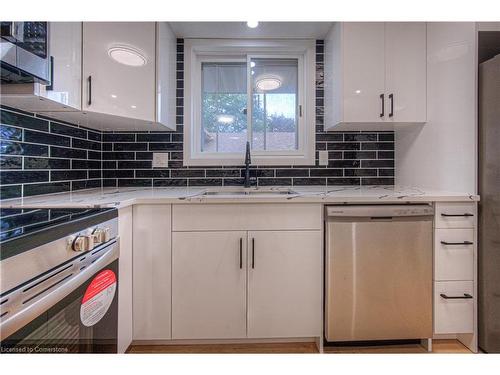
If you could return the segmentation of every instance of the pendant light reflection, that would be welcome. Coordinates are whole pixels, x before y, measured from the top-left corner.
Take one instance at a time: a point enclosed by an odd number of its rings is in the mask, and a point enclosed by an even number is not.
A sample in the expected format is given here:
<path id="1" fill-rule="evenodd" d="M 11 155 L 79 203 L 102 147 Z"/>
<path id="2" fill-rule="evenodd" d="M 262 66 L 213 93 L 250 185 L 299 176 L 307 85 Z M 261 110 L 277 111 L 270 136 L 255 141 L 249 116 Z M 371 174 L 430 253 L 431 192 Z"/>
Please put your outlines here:
<path id="1" fill-rule="evenodd" d="M 224 125 L 228 125 L 233 123 L 235 119 L 234 116 L 230 115 L 222 114 L 224 115 L 219 115 L 217 116 L 217 120 L 219 123 Z"/>
<path id="2" fill-rule="evenodd" d="M 256 81 L 256 87 L 258 90 L 265 91 L 270 91 L 275 90 L 281 87 L 282 83 L 281 79 L 279 77 L 275 76 L 266 76 L 264 77 L 258 78 Z"/>

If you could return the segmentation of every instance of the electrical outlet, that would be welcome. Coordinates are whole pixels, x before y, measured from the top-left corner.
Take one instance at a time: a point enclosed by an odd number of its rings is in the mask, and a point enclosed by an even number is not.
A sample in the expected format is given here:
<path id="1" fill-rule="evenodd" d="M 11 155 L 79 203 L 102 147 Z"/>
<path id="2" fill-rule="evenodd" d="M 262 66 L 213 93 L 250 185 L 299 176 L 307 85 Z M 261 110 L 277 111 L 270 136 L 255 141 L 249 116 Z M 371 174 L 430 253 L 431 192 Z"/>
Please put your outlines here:
<path id="1" fill-rule="evenodd" d="M 328 165 L 328 151 L 319 151 L 319 165 L 326 166 Z"/>
<path id="2" fill-rule="evenodd" d="M 153 157 L 152 166 L 154 168 L 168 168 L 169 154 L 167 153 L 153 153 Z"/>

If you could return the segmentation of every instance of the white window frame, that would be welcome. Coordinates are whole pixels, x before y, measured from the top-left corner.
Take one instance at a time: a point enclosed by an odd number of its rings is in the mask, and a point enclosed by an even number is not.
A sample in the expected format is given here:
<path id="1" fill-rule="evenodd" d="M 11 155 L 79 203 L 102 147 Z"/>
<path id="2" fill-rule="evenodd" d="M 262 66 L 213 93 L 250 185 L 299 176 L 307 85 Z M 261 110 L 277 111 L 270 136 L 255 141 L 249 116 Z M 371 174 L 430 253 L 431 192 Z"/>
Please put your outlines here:
<path id="1" fill-rule="evenodd" d="M 246 62 L 248 67 L 252 58 L 298 58 L 298 94 L 297 103 L 302 109 L 302 116 L 297 119 L 298 150 L 285 151 L 252 151 L 252 165 L 315 165 L 315 81 L 316 77 L 315 56 L 315 40 L 277 40 L 185 39 L 184 55 L 184 165 L 193 166 L 240 165 L 244 163 L 245 153 L 201 152 L 201 67 L 203 62 Z M 251 80 L 250 69 L 247 69 L 247 117 L 249 124 L 247 136 L 251 138 Z"/>

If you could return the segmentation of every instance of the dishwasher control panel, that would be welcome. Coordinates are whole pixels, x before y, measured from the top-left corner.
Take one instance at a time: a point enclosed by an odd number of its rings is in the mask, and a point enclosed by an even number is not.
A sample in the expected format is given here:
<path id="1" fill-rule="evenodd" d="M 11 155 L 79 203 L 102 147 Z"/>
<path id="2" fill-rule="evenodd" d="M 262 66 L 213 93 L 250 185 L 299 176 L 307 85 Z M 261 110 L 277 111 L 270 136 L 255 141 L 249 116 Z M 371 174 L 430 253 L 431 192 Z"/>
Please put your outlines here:
<path id="1" fill-rule="evenodd" d="M 345 205 L 327 206 L 326 211 L 327 217 L 401 217 L 424 216 L 430 216 L 434 215 L 434 209 L 432 205 L 426 204 L 417 205 L 413 204 L 411 205 Z"/>

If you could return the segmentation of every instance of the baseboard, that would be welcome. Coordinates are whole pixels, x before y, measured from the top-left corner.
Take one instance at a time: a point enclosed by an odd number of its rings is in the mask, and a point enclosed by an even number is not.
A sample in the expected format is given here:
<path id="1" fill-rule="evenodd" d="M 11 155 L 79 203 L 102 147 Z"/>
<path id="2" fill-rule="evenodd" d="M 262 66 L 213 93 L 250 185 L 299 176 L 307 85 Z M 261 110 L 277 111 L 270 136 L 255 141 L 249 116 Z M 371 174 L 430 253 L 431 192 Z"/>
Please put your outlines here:
<path id="1" fill-rule="evenodd" d="M 215 344 L 246 344 L 279 343 L 290 343 L 307 342 L 318 343 L 318 337 L 307 337 L 305 338 L 276 338 L 254 339 L 207 339 L 187 340 L 183 339 L 163 340 L 133 340 L 131 345 L 192 345 Z"/>

